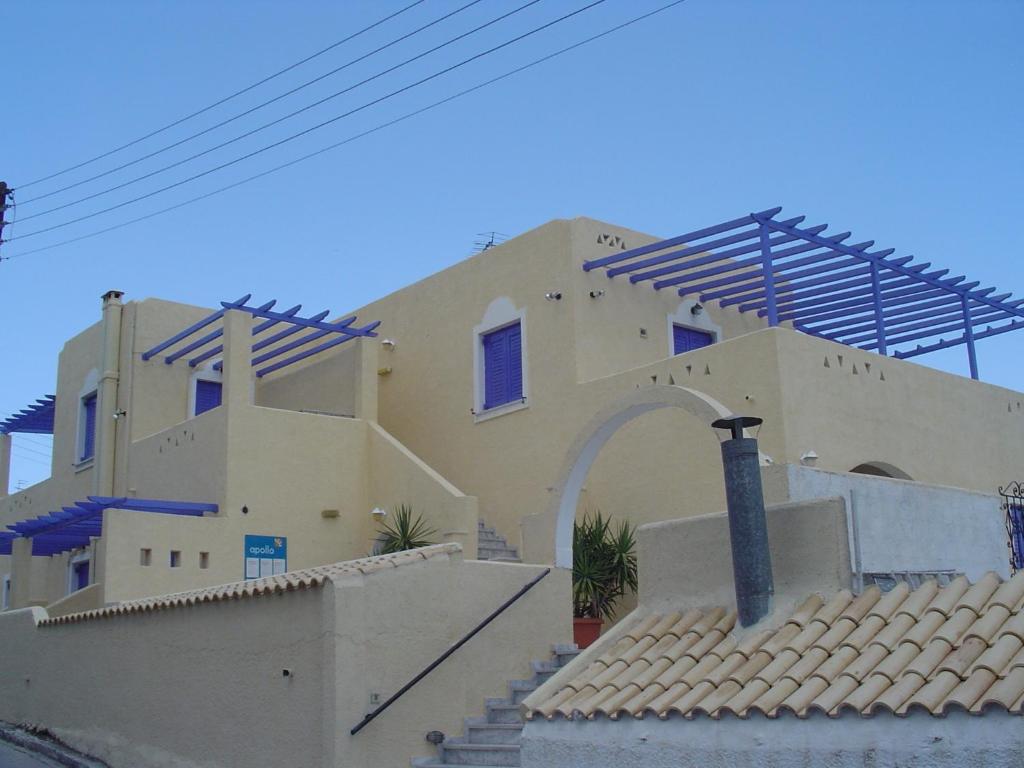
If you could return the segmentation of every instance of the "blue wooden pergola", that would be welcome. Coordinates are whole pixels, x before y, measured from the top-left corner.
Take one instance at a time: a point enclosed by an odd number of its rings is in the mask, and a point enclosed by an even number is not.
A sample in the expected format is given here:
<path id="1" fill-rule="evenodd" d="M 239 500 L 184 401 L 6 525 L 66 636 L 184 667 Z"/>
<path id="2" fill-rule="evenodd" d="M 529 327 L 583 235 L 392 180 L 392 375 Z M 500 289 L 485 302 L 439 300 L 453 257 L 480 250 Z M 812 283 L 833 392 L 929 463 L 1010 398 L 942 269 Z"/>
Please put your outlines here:
<path id="1" fill-rule="evenodd" d="M 12 415 L 0 423 L 0 433 L 53 434 L 54 429 L 55 395 L 46 395 L 43 399 L 39 399 L 34 403 Z"/>
<path id="2" fill-rule="evenodd" d="M 300 304 L 281 312 L 272 311 L 277 301 L 272 300 L 259 306 L 247 306 L 252 294 L 248 294 L 233 302 L 221 302 L 222 308 L 144 352 L 141 357 L 145 361 L 164 353 L 163 361 L 169 365 L 180 359 L 187 359 L 188 366 L 194 368 L 223 354 L 223 316 L 229 310 L 241 310 L 263 321 L 252 326 L 252 337 L 261 337 L 253 343 L 251 363 L 256 370 L 256 376 L 261 377 L 316 355 L 360 336 L 375 337 L 380 322 L 376 321 L 360 327 L 356 326 L 357 317 L 353 315 L 333 322 L 323 322 L 330 310 L 325 310 L 311 317 L 299 317 Z M 193 339 L 201 331 L 219 323 L 219 327 Z M 288 326 L 271 334 L 263 335 L 278 325 Z M 222 370 L 222 361 L 218 360 L 213 367 L 217 370 Z M 316 343 L 328 336 L 328 341 Z"/>
<path id="3" fill-rule="evenodd" d="M 90 496 L 84 501 L 78 501 L 71 505 L 43 516 L 24 520 L 7 526 L 8 530 L 0 533 L 0 554 L 11 554 L 13 540 L 20 538 L 31 539 L 33 556 L 48 556 L 87 546 L 91 539 L 102 535 L 102 512 L 111 508 L 138 512 L 192 516 L 202 516 L 207 512 L 216 513 L 219 507 L 214 504 L 148 499 Z"/>
<path id="4" fill-rule="evenodd" d="M 1011 300 L 1012 293 L 1002 293 L 961 276 L 948 277 L 948 269 L 931 269 L 931 263 L 914 261 L 914 256 L 891 257 L 895 249 L 872 250 L 875 241 L 846 244 L 852 233 L 825 234 L 828 224 L 803 227 L 804 216 L 779 220 L 780 206 L 643 246 L 584 262 L 583 270 L 605 269 L 607 277 L 628 276 L 630 283 L 649 283 L 655 290 L 674 289 L 681 296 L 695 296 L 701 302 L 717 301 L 721 307 L 735 306 L 742 312 L 755 312 L 772 326 L 788 321 L 801 332 L 904 360 L 958 345 L 966 345 L 971 377 L 979 378 L 975 341 L 1024 328 L 1024 299 Z"/>

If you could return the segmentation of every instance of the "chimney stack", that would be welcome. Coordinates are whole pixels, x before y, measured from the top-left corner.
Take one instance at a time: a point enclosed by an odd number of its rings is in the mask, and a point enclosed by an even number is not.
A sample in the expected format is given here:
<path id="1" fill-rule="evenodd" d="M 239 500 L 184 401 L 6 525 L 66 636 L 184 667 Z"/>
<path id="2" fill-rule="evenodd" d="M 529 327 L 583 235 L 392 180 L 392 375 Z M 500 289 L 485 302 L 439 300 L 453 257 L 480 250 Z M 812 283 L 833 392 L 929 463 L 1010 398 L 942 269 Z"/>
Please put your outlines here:
<path id="1" fill-rule="evenodd" d="M 755 417 L 732 416 L 714 421 L 711 427 L 730 431 L 732 437 L 721 443 L 737 609 L 741 625 L 745 627 L 756 623 L 770 612 L 774 588 L 760 469 L 757 439 L 744 437 L 744 428 L 760 425 L 763 419 Z"/>

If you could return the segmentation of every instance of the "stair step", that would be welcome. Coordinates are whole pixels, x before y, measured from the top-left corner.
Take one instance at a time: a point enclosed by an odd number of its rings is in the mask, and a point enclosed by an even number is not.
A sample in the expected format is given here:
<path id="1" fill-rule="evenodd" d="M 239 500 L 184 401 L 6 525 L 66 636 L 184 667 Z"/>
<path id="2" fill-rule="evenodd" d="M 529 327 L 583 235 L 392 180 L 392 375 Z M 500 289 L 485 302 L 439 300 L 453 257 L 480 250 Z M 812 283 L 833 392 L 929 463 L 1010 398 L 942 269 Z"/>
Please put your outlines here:
<path id="1" fill-rule="evenodd" d="M 495 766 L 520 766 L 520 746 L 516 744 L 478 744 L 456 743 L 447 739 L 442 746 L 443 763 L 450 765 Z"/>
<path id="2" fill-rule="evenodd" d="M 517 704 L 521 703 L 526 698 L 536 690 L 537 686 L 532 681 L 518 680 L 509 681 L 509 687 L 512 703 Z"/>
<path id="3" fill-rule="evenodd" d="M 581 651 L 573 645 L 558 644 L 554 648 L 554 655 L 556 664 L 559 668 L 563 667 L 579 655 Z"/>
<path id="4" fill-rule="evenodd" d="M 515 723 L 471 723 L 466 726 L 466 738 L 469 744 L 520 744 L 523 722 Z"/>
<path id="5" fill-rule="evenodd" d="M 510 556 L 502 555 L 504 556 L 499 556 L 488 558 L 490 561 L 499 562 L 520 563 L 523 561 L 517 556 Z"/>
<path id="6" fill-rule="evenodd" d="M 498 724 L 522 724 L 522 719 L 520 713 L 520 706 L 505 700 L 501 700 L 497 703 L 488 703 L 486 706 L 486 718 L 489 723 Z"/>

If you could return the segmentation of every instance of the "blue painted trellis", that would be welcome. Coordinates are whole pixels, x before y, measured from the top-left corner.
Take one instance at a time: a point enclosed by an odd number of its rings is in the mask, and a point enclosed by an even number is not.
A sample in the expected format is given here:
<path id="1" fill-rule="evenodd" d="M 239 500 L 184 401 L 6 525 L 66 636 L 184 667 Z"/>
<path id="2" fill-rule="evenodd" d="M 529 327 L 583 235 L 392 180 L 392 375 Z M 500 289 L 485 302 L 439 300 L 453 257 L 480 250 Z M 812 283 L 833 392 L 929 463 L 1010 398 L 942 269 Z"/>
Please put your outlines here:
<path id="1" fill-rule="evenodd" d="M 649 282 L 655 290 L 675 288 L 681 296 L 696 296 L 702 302 L 718 301 L 721 307 L 735 306 L 742 312 L 756 312 L 772 326 L 788 321 L 804 333 L 902 359 L 965 344 L 972 378 L 978 379 L 976 340 L 1024 328 L 1024 299 L 1010 300 L 1012 293 L 1002 293 L 961 276 L 948 277 L 949 269 L 932 270 L 929 262 L 915 262 L 912 256 L 892 258 L 893 249 L 871 250 L 874 241 L 845 244 L 851 233 L 825 235 L 827 224 L 800 228 L 805 216 L 776 220 L 782 209 L 777 207 L 643 246 L 584 262 L 584 271 L 604 268 L 609 278 L 628 274 L 630 283 Z"/>
<path id="2" fill-rule="evenodd" d="M 32 555 L 47 556 L 89 545 L 90 539 L 102 536 L 102 512 L 111 508 L 139 512 L 194 516 L 203 516 L 206 512 L 215 513 L 219 510 L 217 504 L 133 498 L 89 496 L 87 500 L 78 502 L 43 516 L 25 520 L 7 526 L 8 531 L 0 532 L 0 554 L 11 554 L 13 540 L 20 538 L 29 538 L 32 542 Z"/>
<path id="3" fill-rule="evenodd" d="M 55 395 L 47 395 L 42 399 L 38 400 L 24 409 L 0 422 L 0 433 L 54 434 Z"/>
<path id="4" fill-rule="evenodd" d="M 300 304 L 281 312 L 273 311 L 276 299 L 255 307 L 246 305 L 252 294 L 248 294 L 233 302 L 221 302 L 222 308 L 144 352 L 141 357 L 144 361 L 166 352 L 163 359 L 168 366 L 185 357 L 189 366 L 194 368 L 223 354 L 223 317 L 228 310 L 241 310 L 263 321 L 252 325 L 252 337 L 263 336 L 253 343 L 251 364 L 256 370 L 256 376 L 261 377 L 318 354 L 360 336 L 375 337 L 379 320 L 360 327 L 355 326 L 356 316 L 351 316 L 332 322 L 323 322 L 329 313 L 328 309 L 308 318 L 299 316 Z M 195 338 L 191 338 L 201 331 L 219 322 L 222 326 Z M 281 324 L 289 326 L 270 335 L 262 334 Z M 222 360 L 217 360 L 213 366 L 217 370 L 222 370 Z M 325 337 L 334 337 L 320 343 Z"/>

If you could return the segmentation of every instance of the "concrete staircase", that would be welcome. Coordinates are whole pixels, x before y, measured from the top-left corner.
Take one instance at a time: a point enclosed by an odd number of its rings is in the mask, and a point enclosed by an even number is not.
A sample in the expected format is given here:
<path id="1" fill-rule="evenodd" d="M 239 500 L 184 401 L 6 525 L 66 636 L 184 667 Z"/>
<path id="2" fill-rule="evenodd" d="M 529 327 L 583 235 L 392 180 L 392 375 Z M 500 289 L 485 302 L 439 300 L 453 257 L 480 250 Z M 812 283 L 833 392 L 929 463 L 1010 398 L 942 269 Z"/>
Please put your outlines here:
<path id="1" fill-rule="evenodd" d="M 446 737 L 438 747 L 438 758 L 416 758 L 411 761 L 414 768 L 442 768 L 449 766 L 481 767 L 486 766 L 520 766 L 520 740 L 524 723 L 519 713 L 520 702 L 581 652 L 574 645 L 555 645 L 550 660 L 532 662 L 533 676 L 529 679 L 508 681 L 508 697 L 485 699 L 485 715 L 466 719 L 463 735 L 456 737 Z"/>
<path id="2" fill-rule="evenodd" d="M 478 522 L 478 559 L 509 562 L 521 562 L 517 549 L 508 545 L 507 540 L 498 534 L 494 528 L 485 526 L 484 522 L 481 518 Z"/>

